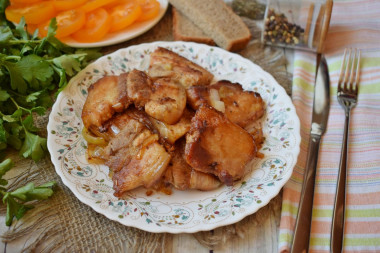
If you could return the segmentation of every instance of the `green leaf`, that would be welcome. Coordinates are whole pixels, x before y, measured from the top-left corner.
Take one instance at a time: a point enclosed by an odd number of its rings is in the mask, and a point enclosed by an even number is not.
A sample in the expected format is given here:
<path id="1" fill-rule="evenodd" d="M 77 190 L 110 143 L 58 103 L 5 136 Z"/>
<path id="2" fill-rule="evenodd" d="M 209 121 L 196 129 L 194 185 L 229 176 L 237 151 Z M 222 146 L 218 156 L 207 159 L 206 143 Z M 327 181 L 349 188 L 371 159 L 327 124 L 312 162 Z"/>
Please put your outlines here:
<path id="1" fill-rule="evenodd" d="M 46 110 L 45 108 L 41 106 L 37 106 L 37 107 L 32 108 L 32 111 L 35 112 L 41 116 L 45 114 Z"/>
<path id="2" fill-rule="evenodd" d="M 20 108 L 16 110 L 12 115 L 13 118 L 17 119 L 22 116 L 22 112 L 23 112 L 21 108 Z"/>
<path id="3" fill-rule="evenodd" d="M 35 127 L 34 122 L 32 115 L 28 115 L 22 122 L 22 124 L 26 129 L 27 131 L 32 132 L 37 132 L 38 130 L 39 129 Z"/>
<path id="4" fill-rule="evenodd" d="M 51 181 L 46 183 L 45 183 L 39 186 L 38 187 L 38 188 L 51 187 L 55 186 L 57 183 L 56 181 Z"/>
<path id="5" fill-rule="evenodd" d="M 32 190 L 32 191 L 28 193 L 27 198 L 28 196 L 28 201 L 35 200 L 41 200 L 49 198 L 53 193 L 54 193 L 52 189 L 48 188 L 36 188 Z"/>
<path id="6" fill-rule="evenodd" d="M 45 108 L 49 108 L 50 107 L 53 105 L 53 101 L 51 97 L 47 91 L 45 91 L 39 95 L 37 102 L 37 104 Z"/>
<path id="7" fill-rule="evenodd" d="M 35 92 L 29 94 L 26 98 L 26 102 L 32 102 L 38 99 L 39 95 L 45 91 L 43 90 Z"/>
<path id="8" fill-rule="evenodd" d="M 27 211 L 35 207 L 31 206 L 32 205 L 21 205 L 21 206 L 18 210 L 15 216 L 17 220 L 19 220 L 24 216 Z"/>
<path id="9" fill-rule="evenodd" d="M 0 143 L 5 143 L 7 139 L 6 138 L 6 131 L 3 124 L 3 119 L 0 118 Z"/>
<path id="10" fill-rule="evenodd" d="M 11 115 L 3 115 L 3 117 L 2 117 L 4 121 L 9 122 L 17 122 L 18 120 L 19 119 L 15 118 Z"/>
<path id="11" fill-rule="evenodd" d="M 11 82 L 11 88 L 14 90 L 16 90 L 22 94 L 25 94 L 27 89 L 27 84 L 25 81 L 22 76 L 22 72 L 18 67 L 16 63 L 5 61 L 1 62 L 0 62 L 8 71 L 10 76 Z"/>
<path id="12" fill-rule="evenodd" d="M 20 70 L 23 78 L 30 83 L 34 81 L 41 81 L 43 82 L 51 78 L 54 73 L 54 72 L 50 65 L 47 61 L 40 57 L 34 54 L 32 54 L 21 58 L 21 60 L 17 62 L 18 69 Z"/>
<path id="13" fill-rule="evenodd" d="M 8 183 L 8 181 L 2 178 L 14 165 L 11 159 L 7 158 L 9 159 L 7 159 L 0 163 L 0 176 L 1 182 L 0 180 L 0 185 L 7 185 Z"/>
<path id="14" fill-rule="evenodd" d="M 57 26 L 56 18 L 52 18 L 49 24 L 47 36 L 46 36 L 48 39 L 54 37 L 55 37 Z"/>
<path id="15" fill-rule="evenodd" d="M 16 217 L 18 220 L 22 218 L 26 212 L 27 211 L 34 207 L 32 206 L 27 206 L 22 204 L 17 201 L 8 193 L 6 193 L 6 194 L 3 198 L 3 203 L 7 205 L 6 221 L 6 225 L 9 226 L 11 225 L 14 217 Z"/>
<path id="16" fill-rule="evenodd" d="M 28 39 L 28 34 L 25 29 L 25 19 L 26 18 L 22 17 L 18 25 L 17 24 L 15 29 L 16 35 L 20 36 L 23 40 L 28 40 L 29 38 Z"/>
<path id="17" fill-rule="evenodd" d="M 10 96 L 7 92 L 8 91 L 2 90 L 0 88 L 0 102 L 3 102 L 7 100 Z"/>
<path id="18" fill-rule="evenodd" d="M 87 54 L 74 54 L 70 55 L 63 55 L 59 57 L 54 58 L 53 61 L 53 62 L 56 66 L 61 68 L 65 70 L 65 71 L 69 76 L 73 76 L 75 73 L 80 71 L 81 69 L 81 62 L 79 61 L 83 60 L 86 55 Z"/>
<path id="19" fill-rule="evenodd" d="M 16 215 L 18 211 L 21 207 L 22 205 L 15 201 L 9 194 L 7 192 L 3 198 L 3 203 L 7 205 L 6 220 L 6 225 L 9 226 L 12 224 L 13 219 Z"/>
<path id="20" fill-rule="evenodd" d="M 0 0 L 0 13 L 4 13 L 5 9 L 9 4 L 9 0 Z"/>
<path id="21" fill-rule="evenodd" d="M 28 202 L 29 201 L 46 199 L 52 195 L 54 191 L 50 188 L 55 185 L 55 181 L 52 181 L 37 187 L 34 186 L 34 183 L 29 183 L 26 185 L 12 192 L 11 191 L 11 196 L 16 198 L 20 200 Z"/>
<path id="22" fill-rule="evenodd" d="M 17 150 L 19 150 L 21 148 L 22 144 L 22 140 L 17 136 L 13 135 L 9 135 L 7 138 L 7 143 Z"/>
<path id="23" fill-rule="evenodd" d="M 14 37 L 12 32 L 10 28 L 8 27 L 0 27 L 0 45 L 4 46 L 10 43 L 8 42 Z"/>
<path id="24" fill-rule="evenodd" d="M 28 192 L 31 192 L 34 188 L 34 183 L 31 182 L 24 186 L 19 188 L 16 190 L 12 192 L 11 191 L 11 196 L 19 199 L 25 201 L 27 200 L 27 196 Z"/>
<path id="25" fill-rule="evenodd" d="M 39 161 L 45 154 L 46 151 L 47 153 L 47 139 L 31 133 L 27 131 L 26 130 L 25 139 L 23 145 L 21 148 L 20 153 L 24 158 L 31 158 L 35 161 Z"/>
<path id="26" fill-rule="evenodd" d="M 60 93 L 68 83 L 67 84 L 66 74 L 65 70 L 61 68 L 54 66 L 54 70 L 59 74 L 60 80 L 58 86 L 59 87 L 58 91 L 56 95 L 58 95 L 59 91 Z"/>

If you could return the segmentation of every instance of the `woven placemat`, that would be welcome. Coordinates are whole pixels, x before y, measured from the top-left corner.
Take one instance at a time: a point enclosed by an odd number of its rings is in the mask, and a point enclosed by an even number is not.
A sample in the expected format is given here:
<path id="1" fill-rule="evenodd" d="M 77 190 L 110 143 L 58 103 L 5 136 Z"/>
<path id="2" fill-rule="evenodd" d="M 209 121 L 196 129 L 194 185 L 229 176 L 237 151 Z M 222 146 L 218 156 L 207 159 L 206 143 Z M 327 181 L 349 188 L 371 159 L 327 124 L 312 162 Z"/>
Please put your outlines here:
<path id="1" fill-rule="evenodd" d="M 135 228 L 125 226 L 111 220 L 96 212 L 90 207 L 80 202 L 74 195 L 62 182 L 48 156 L 38 163 L 25 159 L 20 158 L 15 151 L 7 155 L 14 159 L 17 168 L 23 171 L 13 182 L 10 186 L 11 189 L 32 181 L 38 184 L 53 180 L 58 182 L 55 194 L 50 199 L 37 204 L 35 208 L 31 210 L 19 221 L 13 223 L 8 232 L 2 235 L 3 242 L 19 240 L 26 242 L 23 249 L 24 252 L 123 252 L 164 252 L 166 242 L 170 242 L 173 235 L 163 233 L 159 234 L 146 232 Z M 254 36 L 247 48 L 238 53 L 251 60 L 273 75 L 276 79 L 286 90 L 290 95 L 291 89 L 291 76 L 286 71 L 285 67 L 286 61 L 283 50 L 265 47 L 258 42 L 259 33 L 253 21 L 244 19 Z M 222 227 L 209 232 L 201 232 L 193 234 L 196 239 L 207 248 L 212 249 L 223 244 L 229 238 L 235 236 L 243 236 L 246 227 L 260 225 L 272 212 L 279 213 L 281 193 L 267 205 L 254 214 L 233 225 Z M 142 43 L 157 41 L 173 41 L 171 12 L 169 9 L 163 19 L 152 29 L 139 37 L 124 43 L 104 48 L 104 53 L 109 53 L 121 48 Z M 46 130 L 48 115 L 37 120 L 41 128 Z M 3 216 L 5 212 L 3 207 L 0 211 Z"/>

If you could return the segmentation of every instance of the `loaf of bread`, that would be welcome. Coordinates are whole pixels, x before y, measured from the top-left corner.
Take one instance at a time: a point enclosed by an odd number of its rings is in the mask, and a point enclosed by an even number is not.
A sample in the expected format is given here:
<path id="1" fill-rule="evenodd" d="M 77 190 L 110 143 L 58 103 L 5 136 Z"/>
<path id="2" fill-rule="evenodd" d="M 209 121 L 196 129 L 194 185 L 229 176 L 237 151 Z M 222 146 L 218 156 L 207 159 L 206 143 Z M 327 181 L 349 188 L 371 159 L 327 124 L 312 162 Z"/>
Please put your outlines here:
<path id="1" fill-rule="evenodd" d="M 207 44 L 210 45 L 215 45 L 215 43 L 211 37 L 207 36 L 204 32 L 185 16 L 179 12 L 176 8 L 172 7 L 173 19 L 173 35 L 175 40 L 190 41 Z"/>
<path id="2" fill-rule="evenodd" d="M 225 4 L 223 0 L 169 0 L 170 3 L 193 23 L 197 26 L 219 46 L 230 51 L 237 51 L 246 47 L 250 39 L 251 35 L 249 30 L 240 17 L 233 12 L 230 7 Z"/>

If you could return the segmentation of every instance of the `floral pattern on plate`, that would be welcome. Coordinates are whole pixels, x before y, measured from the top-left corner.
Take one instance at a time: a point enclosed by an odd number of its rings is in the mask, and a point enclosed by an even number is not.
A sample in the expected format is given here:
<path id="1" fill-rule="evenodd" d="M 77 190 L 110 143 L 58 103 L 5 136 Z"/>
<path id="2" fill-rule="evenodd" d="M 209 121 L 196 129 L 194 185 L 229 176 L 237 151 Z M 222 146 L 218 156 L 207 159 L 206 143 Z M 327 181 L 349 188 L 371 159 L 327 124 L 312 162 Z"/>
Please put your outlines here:
<path id="1" fill-rule="evenodd" d="M 70 81 L 69 85 L 59 95 L 50 115 L 48 127 L 48 147 L 56 170 L 62 180 L 81 201 L 107 217 L 128 226 L 136 227 L 150 232 L 189 233 L 207 230 L 234 223 L 255 212 L 270 201 L 280 190 L 290 177 L 298 157 L 300 141 L 300 124 L 293 105 L 283 88 L 266 72 L 250 61 L 240 56 L 215 47 L 186 42 L 156 42 L 148 44 L 143 44 L 119 50 L 103 57 L 88 66 Z M 144 71 L 149 67 L 150 54 L 159 46 L 167 48 L 199 64 L 214 74 L 216 80 L 224 79 L 241 83 L 244 89 L 259 92 L 266 103 L 266 112 L 261 122 L 265 139 L 261 151 L 265 158 L 255 158 L 248 165 L 252 171 L 232 187 L 222 186 L 215 190 L 205 192 L 193 190 L 183 191 L 174 190 L 171 196 L 158 192 L 148 197 L 145 189 L 141 188 L 131 191 L 125 199 L 119 199 L 113 196 L 112 181 L 108 175 L 108 166 L 88 164 L 85 154 L 87 145 L 81 134 L 82 126 L 81 111 L 87 95 L 87 88 L 103 76 L 127 72 L 134 68 Z"/>

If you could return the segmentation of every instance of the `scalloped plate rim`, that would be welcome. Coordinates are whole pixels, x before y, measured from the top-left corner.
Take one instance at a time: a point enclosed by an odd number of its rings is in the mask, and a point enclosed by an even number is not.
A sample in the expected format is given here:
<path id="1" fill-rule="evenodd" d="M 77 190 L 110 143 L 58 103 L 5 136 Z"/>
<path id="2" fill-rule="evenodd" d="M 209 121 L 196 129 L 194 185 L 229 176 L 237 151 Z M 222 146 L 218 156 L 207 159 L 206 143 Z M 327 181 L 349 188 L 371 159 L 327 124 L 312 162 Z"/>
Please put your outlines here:
<path id="1" fill-rule="evenodd" d="M 256 204 L 253 208 L 241 215 L 231 216 L 226 220 L 217 223 L 201 224 L 188 228 L 176 228 L 161 226 L 149 226 L 143 227 L 136 223 L 130 222 L 127 224 L 120 219 L 113 217 L 112 213 L 106 212 L 97 205 L 92 205 L 93 201 L 87 199 L 78 192 L 75 187 L 71 188 L 71 183 L 66 178 L 63 173 L 59 168 L 58 160 L 51 155 L 51 159 L 57 173 L 60 177 L 62 181 L 81 202 L 91 207 L 95 211 L 105 216 L 109 219 L 130 227 L 141 229 L 148 232 L 158 233 L 162 233 L 166 232 L 174 234 L 185 233 L 193 233 L 203 231 L 208 231 L 223 226 L 231 225 L 240 221 L 244 218 L 256 212 L 261 208 L 265 206 L 275 197 L 290 178 L 299 155 L 300 151 L 300 131 L 299 130 L 296 140 L 295 159 L 294 164 L 283 177 L 282 184 L 277 187 L 276 190 L 271 191 L 260 204 Z M 286 93 L 284 88 L 278 84 L 276 80 L 267 72 L 251 61 L 237 54 L 226 51 L 220 48 L 191 42 L 184 42 L 180 41 L 174 42 L 158 41 L 156 42 L 139 44 L 120 49 L 108 55 L 105 55 L 94 62 L 95 63 L 102 58 L 117 54 L 121 51 L 129 49 L 129 51 L 139 47 L 152 46 L 150 47 L 163 46 L 161 47 L 180 45 L 182 44 L 212 48 L 216 51 L 226 52 L 233 55 L 241 61 L 244 61 L 248 64 L 256 66 L 265 76 L 271 80 L 272 84 L 275 84 L 276 88 L 285 94 L 287 104 L 296 112 L 295 108 L 290 98 Z M 53 143 L 49 142 L 51 132 L 53 113 L 55 107 L 57 104 L 56 102 L 53 106 L 52 112 L 49 116 L 49 121 L 47 129 L 48 133 L 48 149 L 51 154 L 53 149 Z M 297 114 L 295 112 L 295 118 L 294 127 L 300 130 L 300 121 Z M 58 96 L 56 101 L 59 101 L 65 95 L 62 91 Z M 66 89 L 76 80 L 77 75 L 71 79 Z M 85 68 L 80 72 L 83 72 L 91 68 L 93 63 L 92 63 Z"/>

